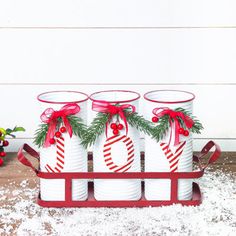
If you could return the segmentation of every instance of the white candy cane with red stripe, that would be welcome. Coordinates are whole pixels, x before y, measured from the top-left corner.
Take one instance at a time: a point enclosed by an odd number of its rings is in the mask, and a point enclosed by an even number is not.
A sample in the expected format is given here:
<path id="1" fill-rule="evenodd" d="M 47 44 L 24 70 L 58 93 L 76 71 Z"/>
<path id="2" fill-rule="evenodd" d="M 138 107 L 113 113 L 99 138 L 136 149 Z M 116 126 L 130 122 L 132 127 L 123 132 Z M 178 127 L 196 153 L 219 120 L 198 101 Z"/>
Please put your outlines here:
<path id="1" fill-rule="evenodd" d="M 56 163 L 56 165 L 53 169 L 50 165 L 46 164 L 45 166 L 45 169 L 49 172 L 61 172 L 63 170 L 64 166 L 64 139 L 62 136 L 56 139 L 56 159 L 57 157 Z"/>
<path id="2" fill-rule="evenodd" d="M 130 137 L 124 135 L 122 136 L 113 136 L 108 138 L 105 143 L 103 147 L 104 160 L 106 164 L 106 165 L 111 171 L 116 172 L 124 172 L 128 171 L 131 167 L 134 160 L 134 147 L 133 142 Z M 123 165 L 119 166 L 114 163 L 112 157 L 111 148 L 113 144 L 117 143 L 118 142 L 122 142 L 125 144 L 127 152 L 127 162 Z"/>
<path id="3" fill-rule="evenodd" d="M 168 145 L 169 144 L 164 143 L 160 143 L 161 148 L 164 153 L 164 154 L 169 162 L 170 172 L 174 172 L 177 171 L 178 167 L 178 165 L 179 159 L 183 151 L 184 147 L 186 143 L 186 141 L 183 142 L 182 141 L 176 150 L 175 153 L 172 152 Z"/>

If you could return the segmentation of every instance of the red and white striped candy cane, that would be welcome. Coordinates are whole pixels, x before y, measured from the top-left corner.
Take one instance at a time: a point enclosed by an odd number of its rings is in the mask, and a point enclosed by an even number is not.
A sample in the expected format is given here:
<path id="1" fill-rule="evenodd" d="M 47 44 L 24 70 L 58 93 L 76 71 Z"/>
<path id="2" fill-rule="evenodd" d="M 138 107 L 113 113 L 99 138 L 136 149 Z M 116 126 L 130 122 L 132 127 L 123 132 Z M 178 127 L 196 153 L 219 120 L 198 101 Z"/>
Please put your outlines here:
<path id="1" fill-rule="evenodd" d="M 61 172 L 63 170 L 64 166 L 64 139 L 62 136 L 56 139 L 56 165 L 53 169 L 50 165 L 46 164 L 45 166 L 45 169 L 49 172 Z"/>
<path id="2" fill-rule="evenodd" d="M 124 172 L 128 171 L 131 167 L 134 160 L 134 147 L 133 142 L 130 137 L 124 135 L 122 136 L 113 136 L 108 138 L 105 143 L 103 147 L 104 160 L 106 164 L 106 165 L 111 171 L 116 172 Z M 112 157 L 111 148 L 113 144 L 114 144 L 118 142 L 123 142 L 125 145 L 127 152 L 127 162 L 124 164 L 119 166 L 114 163 Z"/>
<path id="3" fill-rule="evenodd" d="M 183 142 L 182 141 L 176 150 L 175 153 L 172 152 L 168 145 L 169 144 L 164 143 L 160 143 L 160 145 L 164 154 L 169 162 L 170 172 L 174 172 L 177 171 L 178 167 L 178 165 L 179 159 L 183 151 L 184 147 L 186 143 L 186 141 Z"/>

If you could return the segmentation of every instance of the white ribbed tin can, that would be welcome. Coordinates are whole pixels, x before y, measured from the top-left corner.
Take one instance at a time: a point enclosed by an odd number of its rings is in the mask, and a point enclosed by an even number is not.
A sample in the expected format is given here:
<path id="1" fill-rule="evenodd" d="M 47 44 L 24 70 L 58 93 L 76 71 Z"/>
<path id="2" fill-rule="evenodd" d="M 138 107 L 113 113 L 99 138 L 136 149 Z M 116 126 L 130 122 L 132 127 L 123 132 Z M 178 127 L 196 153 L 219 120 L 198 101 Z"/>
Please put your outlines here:
<path id="1" fill-rule="evenodd" d="M 113 131 L 110 127 L 110 124 L 116 122 L 115 115 L 110 119 L 107 131 L 107 136 L 105 131 L 96 141 L 93 148 L 93 154 L 94 172 L 118 172 L 141 172 L 140 153 L 140 148 L 139 131 L 129 125 L 127 135 L 125 128 L 121 130 L 119 136 L 114 136 Z M 94 195 L 96 200 L 137 200 L 141 198 L 141 180 L 126 179 L 106 180 L 100 179 L 98 180 L 94 180 Z M 90 98 L 92 102 L 105 101 L 113 105 L 118 104 L 120 105 L 127 104 L 133 105 L 137 112 L 138 106 L 138 102 L 140 95 L 131 91 L 126 91 L 116 90 L 114 91 L 103 91 L 92 94 Z M 124 121 L 119 118 L 119 123 L 125 127 Z M 93 111 L 93 118 L 97 112 Z M 131 160 L 132 158 L 132 164 L 127 165 Z M 116 166 L 120 168 L 111 169 Z"/>
<path id="2" fill-rule="evenodd" d="M 80 143 L 81 139 L 73 134 L 71 138 L 67 132 L 66 132 L 62 134 L 62 140 L 60 139 L 61 142 L 46 148 L 44 147 L 40 149 L 40 168 L 42 172 L 87 172 L 88 169 L 87 164 L 87 151 Z M 84 93 L 73 91 L 56 91 L 54 92 L 47 92 L 39 95 L 38 100 L 40 101 L 41 113 L 48 108 L 52 108 L 56 111 L 60 110 L 63 106 L 67 104 L 76 103 L 80 107 L 80 111 L 75 115 L 81 118 L 86 125 L 87 119 L 87 104 L 88 96 Z M 44 179 L 40 178 L 40 191 L 42 200 L 51 201 L 61 201 L 65 200 L 65 180 L 59 179 Z M 88 196 L 88 189 L 87 180 L 72 180 L 72 200 L 86 200 Z M 64 148 L 64 153 L 60 153 L 60 148 Z M 57 147 L 60 143 L 61 143 L 61 146 Z M 64 154 L 63 157 L 59 155 Z"/>
<path id="3" fill-rule="evenodd" d="M 158 143 L 149 136 L 145 135 L 145 172 L 169 172 L 176 163 L 171 163 L 171 159 L 178 156 L 179 159 L 176 172 L 192 172 L 192 158 L 193 154 L 192 139 L 191 131 L 189 136 L 180 135 L 180 145 L 174 146 L 175 132 L 172 132 L 171 141 L 169 145 L 169 153 L 167 154 L 166 152 L 170 137 L 170 128 L 165 137 L 160 141 Z M 158 90 L 156 91 L 152 91 L 145 94 L 144 109 L 145 118 L 152 121 L 153 113 L 152 114 L 153 109 L 166 107 L 173 110 L 180 107 L 192 113 L 193 99 L 196 97 L 191 93 L 183 91 L 169 90 Z M 171 181 L 168 179 L 160 179 L 156 180 L 152 179 L 145 179 L 145 196 L 147 200 L 170 200 Z M 186 180 L 178 180 L 178 200 L 190 200 L 192 197 L 192 180 L 184 179 Z M 170 158 L 169 155 L 173 156 Z"/>

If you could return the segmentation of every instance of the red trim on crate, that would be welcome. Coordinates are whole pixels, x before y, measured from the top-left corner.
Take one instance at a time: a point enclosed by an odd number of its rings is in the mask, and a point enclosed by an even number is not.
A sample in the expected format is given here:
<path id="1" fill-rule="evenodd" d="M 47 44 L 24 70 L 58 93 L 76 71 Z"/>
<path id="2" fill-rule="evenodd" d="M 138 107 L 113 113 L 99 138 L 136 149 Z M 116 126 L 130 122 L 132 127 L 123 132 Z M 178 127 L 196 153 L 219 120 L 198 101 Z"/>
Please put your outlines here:
<path id="1" fill-rule="evenodd" d="M 168 172 L 123 172 L 119 173 L 107 172 L 71 172 L 51 173 L 38 171 L 37 176 L 41 178 L 50 179 L 68 179 L 66 178 L 73 179 L 156 179 L 154 178 L 163 179 L 193 179 L 202 177 L 204 173 L 204 170 L 196 170 L 198 171 L 188 172 L 172 172 L 174 173 Z"/>
<path id="2" fill-rule="evenodd" d="M 123 100 L 111 101 L 105 100 L 106 102 L 113 103 L 124 103 L 131 102 L 137 100 L 141 97 L 140 94 L 134 91 L 124 90 L 103 90 L 105 91 L 100 91 L 93 93 L 89 96 L 89 99 L 93 101 L 101 101 L 101 99 L 98 99 L 92 98 L 93 96 L 98 94 L 105 93 L 114 92 L 118 92 L 131 93 L 136 95 L 136 97 L 132 99 Z"/>
<path id="3" fill-rule="evenodd" d="M 143 95 L 144 99 L 149 101 L 152 102 L 159 103 L 170 104 L 183 103 L 191 101 L 195 99 L 195 95 L 192 93 L 187 91 L 179 90 L 152 90 L 154 91 L 150 91 L 146 93 Z M 147 97 L 149 94 L 157 92 L 161 92 L 162 91 L 169 91 L 186 93 L 192 95 L 192 98 L 191 99 L 176 101 L 172 102 L 174 101 L 163 101 L 151 99 Z"/>
<path id="4" fill-rule="evenodd" d="M 54 207 L 58 208 L 67 207 L 105 207 L 118 207 L 116 208 L 125 207 L 150 207 L 150 206 L 154 207 L 165 206 L 175 204 L 179 204 L 187 206 L 199 206 L 202 202 L 202 195 L 198 184 L 193 181 L 193 196 L 191 200 L 179 200 L 175 197 L 175 193 L 177 185 L 175 185 L 171 188 L 172 190 L 171 200 L 146 200 L 144 192 L 144 183 L 142 180 L 142 194 L 140 199 L 136 201 L 122 200 L 114 200 L 110 201 L 96 200 L 94 196 L 94 186 L 93 182 L 88 182 L 88 198 L 84 201 L 72 201 L 71 180 L 67 178 L 65 182 L 66 188 L 66 197 L 65 201 L 45 201 L 41 199 L 40 192 L 38 196 L 37 203 L 42 207 Z"/>
<path id="5" fill-rule="evenodd" d="M 42 93 L 37 96 L 38 101 L 46 103 L 55 104 L 65 104 L 76 103 L 80 103 L 88 100 L 89 98 L 90 97 L 86 94 L 82 92 L 76 91 L 61 90 L 59 91 L 50 91 Z M 58 101 L 58 102 L 49 101 L 41 98 L 40 97 L 47 94 L 59 93 L 63 93 L 61 92 L 66 93 L 74 93 L 81 94 L 85 96 L 86 96 L 86 98 L 81 100 L 77 100 L 69 102 Z"/>
<path id="6" fill-rule="evenodd" d="M 56 173 L 44 172 L 34 167 L 25 155 L 23 151 L 24 151 L 39 161 L 39 154 L 33 149 L 29 145 L 25 144 L 19 149 L 17 156 L 18 160 L 24 165 L 27 166 L 33 170 L 39 178 L 48 179 L 65 179 L 65 201 L 45 201 L 41 199 L 40 192 L 38 199 L 38 204 L 43 207 L 139 207 L 162 206 L 176 204 L 180 204 L 188 206 L 193 206 L 200 205 L 202 201 L 202 197 L 199 185 L 193 182 L 193 196 L 191 200 L 178 200 L 178 179 L 196 179 L 202 177 L 207 166 L 215 162 L 220 157 L 221 151 L 220 146 L 210 140 L 202 149 L 199 155 L 193 155 L 193 161 L 199 164 L 198 165 L 199 169 L 192 172 L 121 172 L 117 173 L 105 172 L 64 172 Z M 127 200 L 101 201 L 96 200 L 94 196 L 94 186 L 90 179 L 138 179 L 136 180 L 144 179 L 170 179 L 171 183 L 171 196 L 170 200 L 156 201 L 158 200 L 146 200 L 144 194 L 144 181 L 142 180 L 142 196 L 140 200 L 134 201 Z M 72 200 L 72 183 L 73 179 L 89 179 L 88 187 L 89 187 L 88 199 L 84 201 L 76 200 L 77 201 Z M 206 164 L 201 163 L 202 158 L 209 153 L 214 146 L 216 148 L 211 154 Z"/>

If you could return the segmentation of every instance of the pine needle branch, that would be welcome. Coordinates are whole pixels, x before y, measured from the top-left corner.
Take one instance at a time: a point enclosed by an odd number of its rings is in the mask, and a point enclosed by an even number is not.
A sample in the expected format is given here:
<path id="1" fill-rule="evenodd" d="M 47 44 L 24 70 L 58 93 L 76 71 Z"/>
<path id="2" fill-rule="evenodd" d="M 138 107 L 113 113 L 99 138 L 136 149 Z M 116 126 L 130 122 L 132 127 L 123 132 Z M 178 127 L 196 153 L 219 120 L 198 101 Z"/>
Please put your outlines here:
<path id="1" fill-rule="evenodd" d="M 176 111 L 180 111 L 191 118 L 192 119 L 194 123 L 192 127 L 190 129 L 191 132 L 194 133 L 200 134 L 202 132 L 200 131 L 204 129 L 202 125 L 199 120 L 188 111 L 184 110 L 186 109 L 181 108 L 177 108 L 177 109 L 174 110 Z M 183 119 L 179 119 L 180 122 L 182 127 L 186 129 L 186 126 L 182 120 Z"/>
<path id="2" fill-rule="evenodd" d="M 164 115 L 164 116 L 159 118 L 158 122 L 156 127 L 153 128 L 152 133 L 152 138 L 153 138 L 158 142 L 163 139 L 167 132 L 170 127 L 169 117 L 168 115 Z M 179 111 L 188 116 L 193 120 L 194 124 L 189 130 L 193 133 L 196 133 L 200 134 L 203 127 L 199 120 L 197 120 L 195 116 L 192 116 L 192 114 L 184 109 L 182 108 L 178 108 L 173 111 Z M 186 128 L 186 126 L 183 120 L 179 117 L 178 118 L 178 119 L 181 125 L 185 130 Z"/>
<path id="3" fill-rule="evenodd" d="M 77 136 L 81 139 L 83 139 L 83 137 L 85 134 L 87 130 L 87 129 L 86 125 L 81 122 L 83 122 L 82 119 L 76 116 L 72 115 L 68 116 L 67 117 L 67 118 L 72 128 L 73 134 Z M 43 146 L 45 141 L 48 130 L 48 124 L 40 124 L 38 129 L 37 129 L 35 133 L 34 142 L 39 148 Z M 57 128 L 55 129 L 59 130 L 59 129 L 63 124 L 62 118 L 59 117 L 57 120 Z"/>
<path id="4" fill-rule="evenodd" d="M 163 139 L 167 132 L 169 128 L 169 116 L 167 115 L 163 115 L 165 116 L 160 117 L 157 124 L 152 130 L 151 134 L 152 138 L 156 140 L 158 142 Z"/>
<path id="5" fill-rule="evenodd" d="M 106 127 L 106 123 L 108 122 L 109 118 L 109 114 L 107 113 L 97 113 L 97 115 L 96 116 L 87 130 L 86 134 L 83 136 L 81 144 L 86 148 L 91 145 L 95 143 L 96 139 L 103 133 Z"/>
<path id="6" fill-rule="evenodd" d="M 83 120 L 79 117 L 71 115 L 67 117 L 68 121 L 69 121 L 72 128 L 73 134 L 77 136 L 81 139 L 83 139 L 83 138 L 87 131 L 87 127 L 84 123 L 83 125 Z"/>
<path id="7" fill-rule="evenodd" d="M 47 132 L 48 132 L 48 124 L 40 124 L 38 129 L 36 130 L 34 138 L 34 142 L 32 143 L 36 144 L 39 148 L 42 147 L 45 141 Z"/>
<path id="8" fill-rule="evenodd" d="M 126 117 L 127 121 L 131 126 L 136 128 L 137 129 L 141 132 L 146 133 L 144 134 L 150 135 L 152 132 L 153 127 L 153 123 L 147 120 L 142 116 L 138 115 L 139 114 L 135 112 L 133 113 L 129 113 L 131 114 L 126 113 Z"/>

